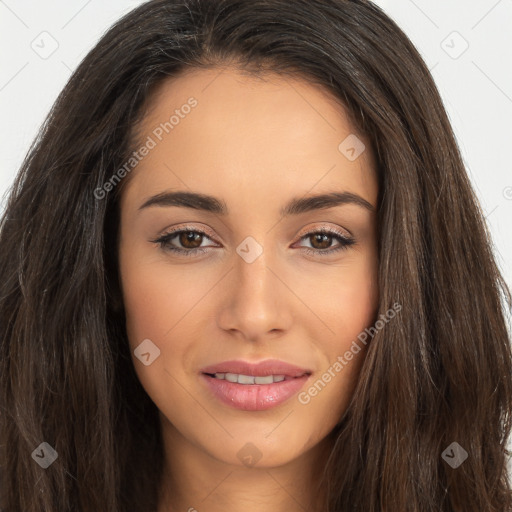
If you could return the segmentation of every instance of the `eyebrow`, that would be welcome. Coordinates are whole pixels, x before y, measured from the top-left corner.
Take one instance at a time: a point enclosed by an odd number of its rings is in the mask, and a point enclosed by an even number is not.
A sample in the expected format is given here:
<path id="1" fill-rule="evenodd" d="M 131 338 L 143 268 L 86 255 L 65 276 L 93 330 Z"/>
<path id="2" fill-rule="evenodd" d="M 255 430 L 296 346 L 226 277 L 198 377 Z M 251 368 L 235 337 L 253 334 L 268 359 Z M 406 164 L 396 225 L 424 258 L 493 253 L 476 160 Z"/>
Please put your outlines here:
<path id="1" fill-rule="evenodd" d="M 153 206 L 166 207 L 176 206 L 199 210 L 224 216 L 229 215 L 229 209 L 224 201 L 213 196 L 199 193 L 184 191 L 177 191 L 175 192 L 164 192 L 151 197 L 142 204 L 139 208 L 139 211 Z M 280 215 L 284 217 L 292 215 L 297 215 L 311 211 L 329 208 L 347 204 L 353 204 L 373 212 L 375 211 L 374 206 L 359 195 L 349 192 L 341 191 L 343 192 L 332 192 L 312 196 L 292 198 L 280 211 Z"/>

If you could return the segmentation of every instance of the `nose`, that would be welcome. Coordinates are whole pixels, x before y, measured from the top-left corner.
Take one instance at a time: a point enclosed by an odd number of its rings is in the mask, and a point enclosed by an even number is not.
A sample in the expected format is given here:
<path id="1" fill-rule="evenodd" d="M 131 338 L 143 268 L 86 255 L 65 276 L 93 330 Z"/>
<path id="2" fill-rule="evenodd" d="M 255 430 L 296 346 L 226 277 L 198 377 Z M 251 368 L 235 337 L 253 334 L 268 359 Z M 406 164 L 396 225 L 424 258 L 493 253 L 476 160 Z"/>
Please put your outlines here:
<path id="1" fill-rule="evenodd" d="M 219 303 L 218 320 L 219 327 L 234 334 L 248 341 L 259 342 L 285 332 L 290 328 L 293 316 L 293 309 L 298 302 L 287 285 L 285 272 L 272 255 L 270 250 L 263 250 L 255 260 L 243 257 L 243 246 L 239 256 L 238 252 L 234 257 L 233 267 L 222 286 L 221 299 Z"/>

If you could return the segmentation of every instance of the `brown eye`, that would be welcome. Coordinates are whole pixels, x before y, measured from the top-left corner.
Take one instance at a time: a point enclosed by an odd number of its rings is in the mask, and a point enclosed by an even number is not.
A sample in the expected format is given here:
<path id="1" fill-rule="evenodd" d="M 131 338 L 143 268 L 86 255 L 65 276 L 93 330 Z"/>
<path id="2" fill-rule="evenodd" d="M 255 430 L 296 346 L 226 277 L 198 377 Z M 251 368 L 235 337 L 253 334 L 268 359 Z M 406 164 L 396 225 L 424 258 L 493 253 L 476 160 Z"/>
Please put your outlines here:
<path id="1" fill-rule="evenodd" d="M 212 245 L 206 246 L 202 245 L 205 240 L 211 240 L 211 238 L 202 231 L 193 229 L 181 229 L 165 234 L 156 240 L 152 240 L 153 243 L 158 243 L 163 250 L 187 256 L 191 256 L 208 252 L 208 248 L 214 246 Z"/>
<path id="2" fill-rule="evenodd" d="M 311 240 L 311 244 L 313 248 L 321 250 L 322 249 L 329 249 L 330 246 L 334 237 L 333 235 L 324 233 L 317 233 L 315 234 L 309 235 L 309 239 Z"/>
<path id="3" fill-rule="evenodd" d="M 324 256 L 332 254 L 341 250 L 345 250 L 356 243 L 355 239 L 335 230 L 322 229 L 324 230 L 315 231 L 308 233 L 300 238 L 309 242 L 311 247 L 302 247 L 302 250 L 308 254 Z M 333 247 L 332 244 L 333 239 L 338 241 L 338 245 Z"/>
<path id="4" fill-rule="evenodd" d="M 194 249 L 200 247 L 202 242 L 203 234 L 198 232 L 192 231 L 183 231 L 178 235 L 178 239 L 183 248 Z"/>

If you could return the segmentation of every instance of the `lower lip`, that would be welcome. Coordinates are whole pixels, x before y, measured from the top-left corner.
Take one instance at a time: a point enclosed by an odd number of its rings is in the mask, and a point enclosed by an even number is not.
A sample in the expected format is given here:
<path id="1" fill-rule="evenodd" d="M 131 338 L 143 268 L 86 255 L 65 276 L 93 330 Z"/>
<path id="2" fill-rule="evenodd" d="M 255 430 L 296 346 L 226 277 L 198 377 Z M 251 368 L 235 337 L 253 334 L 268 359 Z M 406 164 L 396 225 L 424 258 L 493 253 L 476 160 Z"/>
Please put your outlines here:
<path id="1" fill-rule="evenodd" d="M 217 379 L 202 373 L 202 377 L 214 395 L 224 403 L 240 410 L 255 411 L 266 410 L 278 406 L 299 392 L 309 377 L 308 375 L 270 384 L 259 384 L 249 385 L 234 383 L 225 380 Z"/>

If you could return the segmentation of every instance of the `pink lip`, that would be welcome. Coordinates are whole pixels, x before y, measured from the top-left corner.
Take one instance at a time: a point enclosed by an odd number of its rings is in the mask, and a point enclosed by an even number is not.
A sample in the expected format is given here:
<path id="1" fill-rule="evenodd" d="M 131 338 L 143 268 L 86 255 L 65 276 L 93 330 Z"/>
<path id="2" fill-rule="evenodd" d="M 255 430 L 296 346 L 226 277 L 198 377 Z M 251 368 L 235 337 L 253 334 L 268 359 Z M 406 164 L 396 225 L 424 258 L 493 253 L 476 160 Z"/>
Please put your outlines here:
<path id="1" fill-rule="evenodd" d="M 211 392 L 224 403 L 241 410 L 252 411 L 265 410 L 280 405 L 298 392 L 309 378 L 311 370 L 305 369 L 277 360 L 267 360 L 257 364 L 234 360 L 236 361 L 229 361 L 206 367 L 201 370 L 201 376 Z M 215 373 L 232 373 L 255 376 L 284 375 L 286 380 L 270 384 L 263 384 L 245 385 L 217 379 L 209 375 Z"/>
<path id="2" fill-rule="evenodd" d="M 312 373 L 311 370 L 302 368 L 276 359 L 271 359 L 256 363 L 251 363 L 241 360 L 232 360 L 209 366 L 201 369 L 201 373 L 206 373 L 210 374 L 219 373 L 233 373 L 245 375 L 261 376 L 276 375 L 284 375 L 288 377 L 298 377 L 308 373 Z"/>

